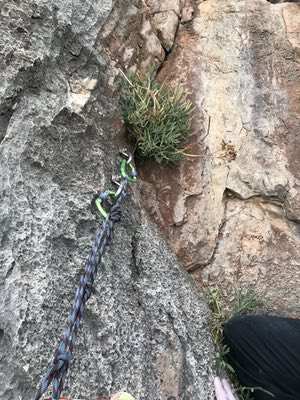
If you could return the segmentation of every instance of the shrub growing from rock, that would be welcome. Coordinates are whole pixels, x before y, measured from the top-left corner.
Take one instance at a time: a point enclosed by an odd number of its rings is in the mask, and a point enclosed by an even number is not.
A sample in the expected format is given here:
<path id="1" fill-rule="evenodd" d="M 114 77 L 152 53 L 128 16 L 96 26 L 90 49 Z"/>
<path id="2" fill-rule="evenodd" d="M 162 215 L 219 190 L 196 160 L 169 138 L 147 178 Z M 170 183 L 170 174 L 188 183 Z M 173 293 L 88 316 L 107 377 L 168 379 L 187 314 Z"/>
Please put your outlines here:
<path id="1" fill-rule="evenodd" d="M 182 87 L 171 88 L 166 86 L 166 84 L 160 84 L 153 79 L 150 74 L 145 76 L 138 73 L 137 74 L 126 76 L 123 73 L 123 78 L 121 86 L 121 105 L 123 117 L 127 128 L 129 132 L 134 138 L 136 142 L 136 153 L 140 158 L 149 159 L 153 159 L 159 163 L 173 163 L 179 161 L 185 154 L 182 148 L 184 141 L 190 133 L 190 117 L 192 109 L 192 104 L 187 98 L 187 96 Z"/>

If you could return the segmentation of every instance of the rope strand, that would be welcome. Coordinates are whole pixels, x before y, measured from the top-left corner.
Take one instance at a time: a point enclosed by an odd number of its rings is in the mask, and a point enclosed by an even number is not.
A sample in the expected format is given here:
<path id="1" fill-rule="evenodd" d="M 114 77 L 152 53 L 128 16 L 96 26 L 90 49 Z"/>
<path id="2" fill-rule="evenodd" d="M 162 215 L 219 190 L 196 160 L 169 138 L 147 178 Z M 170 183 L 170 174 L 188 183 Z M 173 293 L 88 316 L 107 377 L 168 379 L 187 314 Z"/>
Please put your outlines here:
<path id="1" fill-rule="evenodd" d="M 59 400 L 64 384 L 65 379 L 71 362 L 75 339 L 84 313 L 85 306 L 93 291 L 93 286 L 97 273 L 97 269 L 105 252 L 107 246 L 111 243 L 113 232 L 114 224 L 120 221 L 121 215 L 121 204 L 126 196 L 126 190 L 128 185 L 128 181 L 127 177 L 123 177 L 114 203 L 109 210 L 107 217 L 97 230 L 96 237 L 85 265 L 85 270 L 80 279 L 78 288 L 77 288 L 73 304 L 68 319 L 67 326 L 63 334 L 59 344 L 54 354 L 53 359 L 45 375 L 41 380 L 34 400 L 39 400 L 48 389 L 51 384 L 53 388 L 52 395 L 52 400 Z"/>

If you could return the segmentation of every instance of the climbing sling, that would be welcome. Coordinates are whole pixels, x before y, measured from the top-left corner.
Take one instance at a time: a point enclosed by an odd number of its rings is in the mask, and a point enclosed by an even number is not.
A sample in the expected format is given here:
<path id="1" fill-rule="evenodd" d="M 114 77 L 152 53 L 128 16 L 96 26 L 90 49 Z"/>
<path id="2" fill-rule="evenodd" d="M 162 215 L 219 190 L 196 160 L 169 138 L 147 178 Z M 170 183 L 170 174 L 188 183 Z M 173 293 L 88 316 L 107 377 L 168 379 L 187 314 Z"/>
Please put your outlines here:
<path id="1" fill-rule="evenodd" d="M 96 205 L 104 220 L 97 231 L 95 240 L 93 244 L 88 258 L 85 264 L 85 270 L 80 280 L 75 296 L 74 302 L 69 315 L 66 328 L 62 336 L 58 346 L 54 354 L 53 359 L 46 373 L 40 382 L 35 398 L 35 400 L 40 399 L 52 382 L 52 400 L 58 400 L 63 389 L 65 379 L 72 357 L 75 338 L 83 316 L 85 306 L 92 293 L 93 286 L 97 272 L 97 268 L 100 263 L 106 248 L 110 243 L 112 239 L 114 224 L 120 221 L 121 215 L 121 205 L 127 193 L 128 184 L 135 181 L 137 176 L 136 171 L 131 161 L 131 157 L 124 152 L 120 153 L 123 158 L 120 163 L 120 176 L 112 182 L 118 185 L 117 191 L 108 191 L 100 193 L 95 201 Z M 105 207 L 108 203 L 109 209 L 108 212 Z"/>

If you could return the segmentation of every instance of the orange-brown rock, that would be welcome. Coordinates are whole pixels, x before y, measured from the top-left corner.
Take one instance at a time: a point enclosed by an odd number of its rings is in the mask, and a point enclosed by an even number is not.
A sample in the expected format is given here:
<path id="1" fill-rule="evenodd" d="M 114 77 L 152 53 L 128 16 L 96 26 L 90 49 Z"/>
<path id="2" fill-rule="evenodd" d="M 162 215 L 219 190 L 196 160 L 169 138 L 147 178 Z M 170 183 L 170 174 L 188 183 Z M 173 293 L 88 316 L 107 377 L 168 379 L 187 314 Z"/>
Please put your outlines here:
<path id="1" fill-rule="evenodd" d="M 296 315 L 300 315 L 300 136 L 300 5 L 291 3 L 273 4 L 264 0 L 243 1 L 227 0 L 208 0 L 197 4 L 194 21 L 180 26 L 175 47 L 160 72 L 160 80 L 166 79 L 173 85 L 180 83 L 186 87 L 196 107 L 193 119 L 193 132 L 184 151 L 194 155 L 187 158 L 174 169 L 158 167 L 148 163 L 141 167 L 144 182 L 143 199 L 150 213 L 165 233 L 171 246 L 189 271 L 195 271 L 195 277 L 199 282 L 212 285 L 219 284 L 230 293 L 237 286 L 254 286 L 259 294 L 267 300 L 273 310 Z"/>

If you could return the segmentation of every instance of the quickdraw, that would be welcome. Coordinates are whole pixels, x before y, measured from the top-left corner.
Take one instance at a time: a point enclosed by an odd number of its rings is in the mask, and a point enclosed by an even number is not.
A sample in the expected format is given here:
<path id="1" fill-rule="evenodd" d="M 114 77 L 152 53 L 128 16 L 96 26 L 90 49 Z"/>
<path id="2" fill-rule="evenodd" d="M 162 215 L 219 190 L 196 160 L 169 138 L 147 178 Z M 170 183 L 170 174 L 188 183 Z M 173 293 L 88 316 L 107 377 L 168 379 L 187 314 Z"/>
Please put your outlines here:
<path id="1" fill-rule="evenodd" d="M 100 263 L 106 248 L 110 243 L 112 239 L 114 224 L 120 220 L 121 216 L 121 204 L 126 196 L 126 190 L 129 183 L 135 182 L 137 178 L 137 174 L 132 161 L 132 157 L 121 151 L 122 159 L 120 163 L 120 175 L 112 181 L 118 186 L 116 191 L 111 190 L 100 193 L 95 202 L 100 213 L 104 220 L 101 224 L 96 233 L 96 237 L 85 265 L 85 271 L 80 280 L 75 296 L 74 302 L 69 315 L 67 326 L 62 336 L 59 344 L 54 354 L 53 359 L 45 375 L 41 380 L 34 400 L 39 400 L 51 384 L 53 388 L 52 395 L 52 400 L 58 400 L 63 389 L 64 383 L 73 355 L 73 349 L 75 338 L 83 316 L 85 306 L 92 293 L 93 286 L 97 272 L 97 268 Z"/>
<path id="2" fill-rule="evenodd" d="M 135 182 L 136 180 L 136 174 L 135 169 L 132 163 L 127 161 L 124 158 L 121 162 L 121 176 L 123 179 L 127 179 L 130 182 Z M 127 172 L 127 168 L 131 169 L 129 170 L 131 171 Z"/>
<path id="3" fill-rule="evenodd" d="M 132 183 L 136 182 L 137 178 L 137 174 L 134 166 L 132 162 L 132 156 L 127 154 L 127 153 L 123 151 L 119 153 L 123 157 L 120 163 L 120 176 L 115 177 L 112 179 L 113 183 L 117 185 L 118 187 L 117 191 L 110 190 L 103 192 L 101 192 L 95 202 L 97 208 L 102 216 L 106 219 L 108 216 L 108 212 L 105 210 L 104 205 L 105 202 L 109 203 L 110 206 L 120 194 L 122 189 L 122 185 L 118 182 L 121 180 Z"/>

